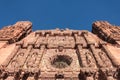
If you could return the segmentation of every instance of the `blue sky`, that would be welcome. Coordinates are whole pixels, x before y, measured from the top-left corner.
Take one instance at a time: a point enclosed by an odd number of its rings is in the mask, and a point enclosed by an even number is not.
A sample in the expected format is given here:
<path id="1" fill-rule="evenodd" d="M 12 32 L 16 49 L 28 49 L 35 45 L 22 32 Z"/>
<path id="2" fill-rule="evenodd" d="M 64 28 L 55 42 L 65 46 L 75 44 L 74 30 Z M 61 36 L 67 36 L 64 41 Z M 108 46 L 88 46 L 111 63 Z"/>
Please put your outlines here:
<path id="1" fill-rule="evenodd" d="M 103 20 L 109 21 L 111 23 L 116 25 L 120 25 L 120 0 L 0 0 L 0 28 L 1 28 L 8 25 L 13 24 L 18 21 L 28 20 L 32 22 L 33 24 L 33 30 L 49 29 L 53 29 L 57 27 L 61 29 L 69 28 L 72 29 L 87 30 L 91 31 L 92 26 L 91 26 L 94 21 Z"/>

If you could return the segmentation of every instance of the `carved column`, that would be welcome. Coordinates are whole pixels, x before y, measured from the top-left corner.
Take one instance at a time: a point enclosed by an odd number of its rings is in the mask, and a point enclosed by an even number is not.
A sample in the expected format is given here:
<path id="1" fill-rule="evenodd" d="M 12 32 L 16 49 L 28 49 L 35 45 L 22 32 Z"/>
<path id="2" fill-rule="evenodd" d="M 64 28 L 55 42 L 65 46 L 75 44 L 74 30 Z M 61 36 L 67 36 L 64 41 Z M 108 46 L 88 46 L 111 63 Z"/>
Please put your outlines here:
<path id="1" fill-rule="evenodd" d="M 9 63 L 7 67 L 9 69 L 14 70 L 12 71 L 18 70 L 22 68 L 23 68 L 24 65 L 28 57 L 29 53 L 33 47 L 32 45 L 28 45 L 27 49 L 23 49 L 21 48 L 12 59 Z M 8 69 L 8 71 L 9 71 L 9 70 Z"/>
<path id="2" fill-rule="evenodd" d="M 103 63 L 98 55 L 96 50 L 94 46 L 94 44 L 91 44 L 89 45 L 92 52 L 97 64 L 98 64 L 99 67 L 103 67 L 104 66 Z"/>
<path id="3" fill-rule="evenodd" d="M 39 38 L 40 36 L 40 34 L 35 33 L 35 38 L 36 38 L 34 42 L 34 45 Z"/>
<path id="4" fill-rule="evenodd" d="M 41 48 L 41 53 L 43 54 L 39 55 L 38 54 L 39 64 L 41 64 L 42 58 L 46 51 L 45 49 L 46 49 L 45 45 L 42 45 Z M 40 68 L 40 65 L 39 66 Z"/>
<path id="5" fill-rule="evenodd" d="M 82 45 L 78 45 L 77 48 L 78 46 L 78 52 L 80 53 L 77 55 L 81 57 L 80 58 L 78 58 L 82 60 L 78 60 L 82 62 L 82 67 L 87 67 L 86 59 L 85 56 L 82 51 Z"/>
<path id="6" fill-rule="evenodd" d="M 90 42 L 88 38 L 87 37 L 88 33 L 86 32 L 84 32 L 83 35 L 86 40 L 88 45 L 90 48 L 95 59 L 98 66 L 101 67 L 103 66 L 103 62 L 101 60 L 98 54 L 97 55 L 98 51 L 97 50 L 96 52 L 95 43 Z"/>
<path id="7" fill-rule="evenodd" d="M 33 47 L 33 44 L 28 44 L 27 51 L 24 53 L 26 54 L 24 59 L 22 60 L 24 60 L 21 64 L 23 67 L 25 63 L 29 55 L 29 54 Z"/>

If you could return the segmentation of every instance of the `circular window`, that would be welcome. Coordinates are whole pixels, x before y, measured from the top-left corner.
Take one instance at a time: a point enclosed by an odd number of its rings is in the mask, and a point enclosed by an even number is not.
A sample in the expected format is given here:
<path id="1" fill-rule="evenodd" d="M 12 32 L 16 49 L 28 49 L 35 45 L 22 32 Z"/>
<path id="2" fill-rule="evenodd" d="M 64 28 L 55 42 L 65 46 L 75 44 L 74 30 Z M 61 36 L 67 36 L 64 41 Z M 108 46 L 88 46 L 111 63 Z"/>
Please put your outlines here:
<path id="1" fill-rule="evenodd" d="M 51 64 L 53 67 L 61 69 L 62 68 L 64 68 L 70 66 L 71 62 L 72 62 L 72 58 L 70 56 L 66 55 L 56 55 L 52 57 Z"/>

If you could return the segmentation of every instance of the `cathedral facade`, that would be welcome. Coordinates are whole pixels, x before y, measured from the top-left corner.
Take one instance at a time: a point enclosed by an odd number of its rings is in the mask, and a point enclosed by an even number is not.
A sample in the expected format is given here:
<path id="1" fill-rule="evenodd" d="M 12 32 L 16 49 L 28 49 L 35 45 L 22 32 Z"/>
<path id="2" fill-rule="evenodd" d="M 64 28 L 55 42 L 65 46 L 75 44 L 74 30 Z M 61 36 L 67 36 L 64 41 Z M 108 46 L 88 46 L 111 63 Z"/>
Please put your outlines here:
<path id="1" fill-rule="evenodd" d="M 32 23 L 28 21 L 21 21 L 11 26 L 4 27 L 4 28 L 0 30 L 0 45 L 1 43 L 0 50 L 0 66 L 0 79 L 5 80 L 120 80 L 120 56 L 119 39 L 120 41 L 119 34 L 119 27 L 113 26 L 107 22 L 101 21 L 102 22 L 96 21 L 98 22 L 93 23 L 93 27 L 92 32 L 91 32 L 84 30 L 80 30 L 62 29 L 58 29 L 58 28 L 51 30 L 41 30 L 33 31 L 32 33 Z"/>

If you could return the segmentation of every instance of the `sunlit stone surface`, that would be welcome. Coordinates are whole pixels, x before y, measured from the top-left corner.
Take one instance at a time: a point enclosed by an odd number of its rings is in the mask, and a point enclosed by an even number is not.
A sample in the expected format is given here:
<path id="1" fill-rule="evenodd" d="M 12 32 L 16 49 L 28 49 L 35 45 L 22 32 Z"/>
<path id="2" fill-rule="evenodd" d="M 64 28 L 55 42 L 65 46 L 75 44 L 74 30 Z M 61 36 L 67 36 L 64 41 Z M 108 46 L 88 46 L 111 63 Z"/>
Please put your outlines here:
<path id="1" fill-rule="evenodd" d="M 104 21 L 98 21 L 94 23 L 93 23 L 92 27 L 93 27 L 92 31 L 93 33 L 90 32 L 85 30 L 73 30 L 67 29 L 61 30 L 57 28 L 58 29 L 48 30 L 39 30 L 32 32 L 32 23 L 28 21 L 20 21 L 13 25 L 5 27 L 4 28 L 0 30 L 0 79 L 3 80 L 120 80 L 120 39 L 119 35 L 120 29 L 118 26 L 113 26 L 109 23 Z"/>

